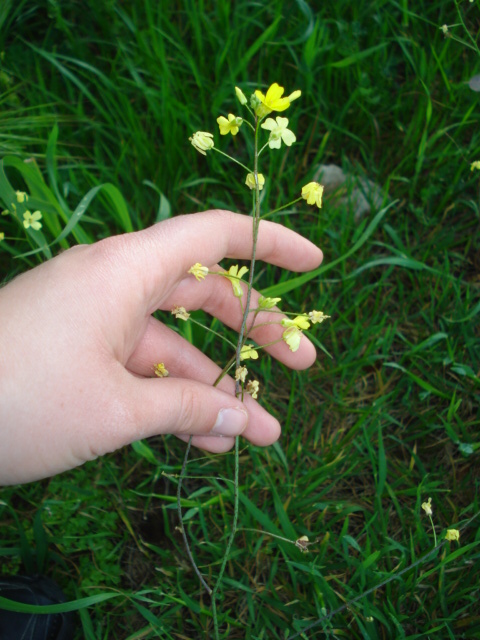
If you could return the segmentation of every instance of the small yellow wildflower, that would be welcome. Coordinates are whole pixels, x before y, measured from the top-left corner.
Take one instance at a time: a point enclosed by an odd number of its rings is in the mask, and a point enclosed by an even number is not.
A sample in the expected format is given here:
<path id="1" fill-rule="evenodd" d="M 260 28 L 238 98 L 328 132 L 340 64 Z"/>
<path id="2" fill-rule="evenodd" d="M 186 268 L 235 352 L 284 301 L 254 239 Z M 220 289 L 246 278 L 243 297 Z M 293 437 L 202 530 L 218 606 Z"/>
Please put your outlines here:
<path id="1" fill-rule="evenodd" d="M 204 266 L 200 263 L 195 263 L 187 272 L 193 275 L 194 275 L 197 280 L 200 281 L 205 279 L 206 275 L 208 275 L 209 271 L 208 267 Z"/>
<path id="2" fill-rule="evenodd" d="M 322 199 L 324 187 L 318 183 L 314 182 L 310 182 L 302 188 L 301 197 L 307 200 L 307 204 L 312 205 L 316 204 L 318 208 L 322 208 Z"/>
<path id="3" fill-rule="evenodd" d="M 243 296 L 243 290 L 240 284 L 240 281 L 244 275 L 248 272 L 248 268 L 244 266 L 239 269 L 238 265 L 233 265 L 235 266 L 230 267 L 229 271 L 220 274 L 229 279 L 233 287 L 234 295 L 239 298 Z"/>
<path id="4" fill-rule="evenodd" d="M 40 211 L 36 211 L 32 214 L 30 211 L 26 211 L 23 215 L 24 220 L 23 224 L 26 230 L 30 227 L 35 230 L 39 230 L 42 228 L 42 224 L 38 221 L 43 217 Z"/>
<path id="5" fill-rule="evenodd" d="M 253 400 L 258 398 L 259 388 L 259 382 L 255 380 L 253 381 L 249 381 L 246 386 L 245 391 L 252 396 Z"/>
<path id="6" fill-rule="evenodd" d="M 480 170 L 480 160 L 478 160 L 473 162 L 472 161 L 470 168 L 471 171 L 478 170 Z"/>
<path id="7" fill-rule="evenodd" d="M 16 191 L 16 198 L 18 203 L 25 203 L 27 200 L 28 202 L 28 196 L 26 192 L 18 191 Z"/>
<path id="8" fill-rule="evenodd" d="M 240 355 L 240 361 L 248 359 L 256 360 L 259 356 L 257 350 L 251 345 L 245 345 L 241 348 Z"/>
<path id="9" fill-rule="evenodd" d="M 272 298 L 261 296 L 259 297 L 258 304 L 259 308 L 264 309 L 272 309 L 275 305 L 276 307 L 277 303 L 281 301 L 281 298 Z"/>
<path id="10" fill-rule="evenodd" d="M 449 541 L 459 541 L 460 533 L 460 531 L 456 529 L 448 529 L 445 536 L 445 539 Z"/>
<path id="11" fill-rule="evenodd" d="M 242 118 L 234 116 L 233 114 L 228 114 L 228 120 L 223 116 L 218 117 L 217 121 L 221 135 L 226 135 L 230 133 L 234 136 L 238 133 L 239 129 L 243 122 Z"/>
<path id="12" fill-rule="evenodd" d="M 0 242 L 4 240 L 5 235 L 4 232 L 0 232 Z"/>
<path id="13" fill-rule="evenodd" d="M 185 321 L 189 319 L 190 315 L 183 306 L 179 306 L 175 305 L 171 311 L 171 312 L 177 319 L 181 319 Z"/>
<path id="14" fill-rule="evenodd" d="M 246 179 L 245 183 L 250 189 L 254 190 L 256 185 L 255 182 L 255 177 L 253 173 L 248 173 Z M 262 190 L 264 186 L 265 182 L 265 177 L 260 172 L 258 175 L 258 180 L 259 190 Z"/>
<path id="15" fill-rule="evenodd" d="M 206 155 L 206 151 L 214 147 L 213 134 L 206 132 L 199 131 L 195 133 L 189 139 L 189 140 L 196 150 L 201 154 Z"/>
<path id="16" fill-rule="evenodd" d="M 322 323 L 325 319 L 332 317 L 327 315 L 326 315 L 321 311 L 317 311 L 313 310 L 308 313 L 308 315 L 312 324 Z"/>
<path id="17" fill-rule="evenodd" d="M 440 27 L 440 28 L 445 36 L 446 35 L 449 33 L 449 28 L 447 24 L 445 24 Z"/>
<path id="18" fill-rule="evenodd" d="M 295 327 L 299 329 L 305 330 L 309 329 L 310 325 L 309 320 L 308 322 L 307 316 L 303 315 L 299 315 L 293 319 L 285 318 L 281 321 L 281 325 L 286 328 L 289 327 Z"/>
<path id="19" fill-rule="evenodd" d="M 240 382 L 245 383 L 248 372 L 247 368 L 244 366 L 240 366 L 236 369 L 235 374 L 235 380 Z"/>
<path id="20" fill-rule="evenodd" d="M 433 511 L 431 505 L 432 499 L 429 497 L 427 502 L 422 503 L 421 507 L 425 512 L 428 515 L 426 516 L 431 516 L 433 515 Z"/>
<path id="21" fill-rule="evenodd" d="M 290 326 L 284 331 L 281 338 L 285 341 L 289 348 L 292 352 L 296 352 L 299 349 L 302 333 L 296 326 Z"/>
<path id="22" fill-rule="evenodd" d="M 4 216 L 8 215 L 11 212 L 7 209 L 5 209 L 1 211 L 1 215 Z"/>
<path id="23" fill-rule="evenodd" d="M 164 364 L 165 363 L 159 363 L 154 365 L 154 373 L 156 376 L 161 378 L 170 376 L 169 375 L 169 373 Z"/>
<path id="24" fill-rule="evenodd" d="M 247 103 L 247 99 L 245 95 L 241 89 L 237 87 L 235 87 L 235 90 L 236 96 L 242 106 L 246 105 Z"/>
<path id="25" fill-rule="evenodd" d="M 301 93 L 299 90 L 295 91 L 287 97 L 282 97 L 284 92 L 284 88 L 275 83 L 270 86 L 265 96 L 260 90 L 255 90 L 255 96 L 260 103 L 256 108 L 255 112 L 258 117 L 263 117 L 274 111 L 284 111 L 289 107 L 292 101 L 300 97 Z"/>
<path id="26" fill-rule="evenodd" d="M 272 118 L 268 118 L 261 125 L 262 128 L 270 131 L 268 146 L 272 149 L 280 149 L 282 140 L 286 146 L 291 146 L 296 140 L 295 134 L 287 128 L 289 120 L 286 118 L 278 116 L 275 120 Z"/>

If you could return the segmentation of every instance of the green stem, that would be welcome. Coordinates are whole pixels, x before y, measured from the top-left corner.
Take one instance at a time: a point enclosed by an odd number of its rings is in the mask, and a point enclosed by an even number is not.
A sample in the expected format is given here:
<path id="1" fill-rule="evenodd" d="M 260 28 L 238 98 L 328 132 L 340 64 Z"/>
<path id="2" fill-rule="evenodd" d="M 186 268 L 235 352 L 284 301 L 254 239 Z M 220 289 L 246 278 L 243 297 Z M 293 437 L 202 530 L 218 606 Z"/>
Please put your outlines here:
<path id="1" fill-rule="evenodd" d="M 242 163 L 237 160 L 228 154 L 225 153 L 219 149 L 215 147 L 212 147 L 213 150 L 222 155 L 223 155 L 234 162 L 239 165 L 243 168 L 249 173 L 251 173 L 251 170 Z"/>
<path id="2" fill-rule="evenodd" d="M 269 212 L 262 216 L 261 215 L 261 219 L 265 219 L 278 212 L 302 200 L 302 196 L 300 196 L 300 197 L 274 210 Z"/>

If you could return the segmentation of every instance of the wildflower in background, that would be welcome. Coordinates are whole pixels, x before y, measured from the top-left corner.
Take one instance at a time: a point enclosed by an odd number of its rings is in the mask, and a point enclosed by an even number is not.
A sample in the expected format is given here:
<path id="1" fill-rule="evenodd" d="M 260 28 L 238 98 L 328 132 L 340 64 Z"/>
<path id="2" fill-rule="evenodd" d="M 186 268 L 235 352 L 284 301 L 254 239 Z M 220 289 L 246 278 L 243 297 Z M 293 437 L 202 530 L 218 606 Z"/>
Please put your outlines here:
<path id="1" fill-rule="evenodd" d="M 448 529 L 446 533 L 445 538 L 447 541 L 459 541 L 460 534 L 459 530 L 455 529 Z"/>
<path id="2" fill-rule="evenodd" d="M 229 279 L 232 284 L 235 297 L 243 297 L 243 290 L 240 284 L 240 281 L 243 275 L 244 275 L 248 272 L 248 268 L 244 266 L 239 269 L 238 265 L 233 265 L 235 266 L 230 267 L 229 271 L 220 274 Z"/>
<path id="3" fill-rule="evenodd" d="M 16 191 L 16 198 L 18 203 L 25 203 L 27 200 L 28 202 L 28 196 L 26 192 L 18 191 Z"/>
<path id="4" fill-rule="evenodd" d="M 190 315 L 183 306 L 174 306 L 171 312 L 177 319 L 181 319 L 185 321 L 189 319 Z"/>
<path id="5" fill-rule="evenodd" d="M 292 352 L 296 352 L 299 349 L 302 333 L 296 326 L 290 326 L 284 331 L 281 338 L 285 341 L 289 348 Z"/>
<path id="6" fill-rule="evenodd" d="M 425 512 L 427 515 L 428 516 L 432 516 L 433 512 L 431 505 L 432 499 L 429 497 L 427 502 L 422 503 L 421 507 Z"/>
<path id="7" fill-rule="evenodd" d="M 449 33 L 449 29 L 447 24 L 445 24 L 440 27 L 440 28 L 445 36 L 446 35 Z"/>
<path id="8" fill-rule="evenodd" d="M 258 105 L 254 108 L 257 116 L 261 118 L 273 111 L 284 111 L 289 107 L 292 101 L 300 97 L 302 91 L 298 90 L 295 91 L 287 97 L 282 97 L 284 92 L 284 88 L 279 86 L 276 82 L 270 86 L 265 96 L 261 91 L 256 90 L 254 95 L 257 100 Z"/>
<path id="9" fill-rule="evenodd" d="M 236 369 L 235 374 L 235 380 L 241 382 L 241 383 L 245 383 L 248 372 L 247 368 L 244 366 L 240 366 Z"/>
<path id="10" fill-rule="evenodd" d="M 7 209 L 5 209 L 1 211 L 1 215 L 4 216 L 8 215 L 9 213 L 10 215 L 10 211 Z"/>
<path id="11" fill-rule="evenodd" d="M 189 139 L 189 140 L 196 150 L 200 152 L 201 154 L 206 155 L 206 151 L 214 147 L 213 134 L 206 132 L 199 131 L 195 133 Z"/>
<path id="12" fill-rule="evenodd" d="M 240 360 L 244 360 L 249 359 L 255 360 L 259 358 L 257 350 L 250 345 L 245 345 L 241 348 L 240 355 Z"/>
<path id="13" fill-rule="evenodd" d="M 255 177 L 253 173 L 248 173 L 246 179 L 245 183 L 250 189 L 254 190 L 256 185 L 255 182 Z M 259 190 L 262 190 L 264 186 L 265 182 L 265 177 L 260 172 L 258 175 L 258 180 Z"/>
<path id="14" fill-rule="evenodd" d="M 272 309 L 277 303 L 281 301 L 281 298 L 272 298 L 261 296 L 259 297 L 258 304 L 259 308 L 264 309 Z"/>
<path id="15" fill-rule="evenodd" d="M 253 399 L 257 399 L 258 398 L 259 388 L 259 382 L 255 380 L 256 381 L 249 381 L 246 386 L 246 392 L 251 395 Z"/>
<path id="16" fill-rule="evenodd" d="M 24 220 L 23 224 L 26 230 L 30 227 L 35 230 L 39 230 L 42 228 L 42 224 L 38 221 L 43 217 L 40 211 L 36 211 L 32 214 L 30 211 L 26 211 L 23 215 Z"/>
<path id="17" fill-rule="evenodd" d="M 242 118 L 234 116 L 233 114 L 228 114 L 228 120 L 223 116 L 217 117 L 217 122 L 219 126 L 221 136 L 230 133 L 234 136 L 238 133 L 239 129 L 243 122 Z"/>
<path id="18" fill-rule="evenodd" d="M 293 319 L 285 318 L 281 321 L 281 325 L 286 328 L 291 327 L 295 327 L 303 330 L 307 330 L 310 326 L 307 316 L 303 315 L 299 315 Z"/>
<path id="19" fill-rule="evenodd" d="M 478 170 L 480 170 L 480 160 L 478 160 L 473 162 L 472 161 L 470 168 L 471 171 Z"/>
<path id="20" fill-rule="evenodd" d="M 307 201 L 307 204 L 312 205 L 316 204 L 318 208 L 322 208 L 322 199 L 324 187 L 318 183 L 314 182 L 310 182 L 302 188 L 301 196 Z"/>
<path id="21" fill-rule="evenodd" d="M 268 146 L 272 149 L 280 149 L 282 139 L 286 146 L 291 146 L 296 140 L 295 134 L 287 128 L 289 120 L 286 118 L 279 116 L 275 120 L 272 118 L 267 118 L 261 126 L 264 129 L 270 131 Z"/>
<path id="22" fill-rule="evenodd" d="M 154 373 L 156 376 L 161 378 L 170 376 L 169 375 L 169 373 L 164 364 L 165 363 L 159 363 L 154 365 Z"/>
<path id="23" fill-rule="evenodd" d="M 308 315 L 312 324 L 322 323 L 325 319 L 332 317 L 327 315 L 326 315 L 321 311 L 317 311 L 313 310 L 308 313 Z"/>
<path id="24" fill-rule="evenodd" d="M 4 232 L 0 232 L 0 242 L 4 240 L 5 235 Z"/>
<path id="25" fill-rule="evenodd" d="M 188 273 L 192 274 L 199 281 L 204 280 L 209 271 L 208 267 L 201 265 L 201 263 L 195 263 L 188 271 Z"/>
<path id="26" fill-rule="evenodd" d="M 242 106 L 246 105 L 247 103 L 247 99 L 246 97 L 240 88 L 236 87 L 235 86 L 235 90 L 236 96 Z"/>

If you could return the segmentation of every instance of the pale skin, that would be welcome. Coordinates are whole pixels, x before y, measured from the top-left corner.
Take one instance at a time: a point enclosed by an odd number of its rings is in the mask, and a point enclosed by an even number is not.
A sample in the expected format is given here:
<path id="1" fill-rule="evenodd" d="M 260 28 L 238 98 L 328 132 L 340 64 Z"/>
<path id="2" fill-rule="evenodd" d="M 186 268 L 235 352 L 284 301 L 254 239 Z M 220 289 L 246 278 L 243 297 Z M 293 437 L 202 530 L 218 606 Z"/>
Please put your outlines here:
<path id="1" fill-rule="evenodd" d="M 30 482 L 65 471 L 142 438 L 160 434 L 174 434 L 209 452 L 224 452 L 232 448 L 236 434 L 261 447 L 274 443 L 280 435 L 280 423 L 248 395 L 243 402 L 234 396 L 234 380 L 225 377 L 216 389 L 212 385 L 222 369 L 179 335 L 151 316 L 156 309 L 170 311 L 176 304 L 189 310 L 202 309 L 238 331 L 243 315 L 228 279 L 210 275 L 200 283 L 186 271 L 197 262 L 219 271 L 218 262 L 224 258 L 250 259 L 252 248 L 252 218 L 225 211 L 208 211 L 177 217 L 140 232 L 112 237 L 94 244 L 76 246 L 13 280 L 0 290 L 0 485 Z M 271 222 L 261 221 L 256 258 L 293 271 L 306 271 L 316 268 L 323 258 L 320 249 L 294 232 Z M 282 341 L 266 349 L 271 355 L 293 369 L 307 369 L 316 359 L 315 347 L 303 336 L 298 351 L 293 354 Z M 281 338 L 283 328 L 277 323 L 252 331 L 250 342 L 264 344 Z M 153 364 L 163 362 L 171 375 L 167 378 L 155 378 Z M 260 314 L 256 323 L 282 319 L 282 315 Z M 252 292 L 252 308 L 257 307 L 258 293 Z"/>

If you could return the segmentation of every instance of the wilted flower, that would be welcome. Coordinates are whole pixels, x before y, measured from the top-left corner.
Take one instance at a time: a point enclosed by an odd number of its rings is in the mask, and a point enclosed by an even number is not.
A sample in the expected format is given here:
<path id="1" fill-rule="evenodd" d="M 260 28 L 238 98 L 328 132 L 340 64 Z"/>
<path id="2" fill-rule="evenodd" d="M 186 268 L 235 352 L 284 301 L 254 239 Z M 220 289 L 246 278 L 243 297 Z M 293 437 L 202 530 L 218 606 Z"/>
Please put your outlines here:
<path id="1" fill-rule="evenodd" d="M 324 187 L 318 183 L 314 182 L 310 182 L 302 188 L 301 196 L 307 201 L 307 204 L 312 205 L 316 204 L 318 208 L 322 208 L 322 199 Z"/>
<path id="2" fill-rule="evenodd" d="M 161 378 L 170 376 L 169 375 L 169 373 L 164 364 L 165 363 L 159 363 L 154 365 L 154 373 L 156 376 Z"/>
<path id="3" fill-rule="evenodd" d="M 195 133 L 189 139 L 189 140 L 196 150 L 200 152 L 201 154 L 206 155 L 206 151 L 214 147 L 213 134 L 206 132 L 199 131 Z"/>
<path id="4" fill-rule="evenodd" d="M 279 116 L 274 120 L 273 118 L 268 118 L 261 125 L 262 128 L 270 131 L 270 134 L 268 144 L 271 149 L 280 149 L 282 139 L 286 146 L 291 146 L 296 140 L 295 134 L 287 128 L 289 120 L 286 118 Z"/>
<path id="5" fill-rule="evenodd" d="M 246 377 L 248 373 L 248 369 L 244 366 L 240 366 L 236 369 L 235 374 L 235 380 L 240 382 L 245 383 Z"/>
<path id="6" fill-rule="evenodd" d="M 321 311 L 317 311 L 313 310 L 308 313 L 308 315 L 312 324 L 322 323 L 325 319 L 332 317 L 327 315 L 326 315 Z"/>
<path id="7" fill-rule="evenodd" d="M 193 275 L 194 275 L 197 280 L 200 281 L 205 279 L 206 275 L 208 275 L 209 271 L 208 267 L 201 265 L 201 263 L 195 263 L 187 272 Z"/>
<path id="8" fill-rule="evenodd" d="M 445 539 L 449 541 L 459 541 L 460 533 L 460 531 L 456 529 L 448 529 L 445 536 Z"/>
<path id="9" fill-rule="evenodd" d="M 189 319 L 190 315 L 183 306 L 174 306 L 171 312 L 177 319 L 181 319 L 185 321 Z"/>
<path id="10" fill-rule="evenodd" d="M 249 381 L 246 386 L 245 391 L 252 396 L 253 400 L 258 398 L 259 386 L 259 382 L 255 380 L 256 381 Z"/>
<path id="11" fill-rule="evenodd" d="M 272 309 L 275 305 L 276 307 L 277 303 L 281 301 L 281 298 L 272 298 L 261 296 L 259 297 L 258 304 L 259 308 L 264 309 Z"/>
<path id="12" fill-rule="evenodd" d="M 433 512 L 431 505 L 432 499 L 429 497 L 427 502 L 422 503 L 421 507 L 425 512 L 427 515 L 428 516 L 432 516 Z"/>
<path id="13" fill-rule="evenodd" d="M 248 173 L 246 179 L 245 184 L 251 189 L 255 189 L 256 184 L 255 183 L 255 177 L 253 173 Z M 265 182 L 265 177 L 260 172 L 258 175 L 258 180 L 259 190 L 262 190 L 264 186 Z"/>
<path id="14" fill-rule="evenodd" d="M 217 121 L 221 135 L 226 135 L 230 133 L 235 136 L 238 133 L 239 129 L 243 122 L 242 118 L 234 116 L 233 114 L 228 114 L 228 120 L 223 116 L 218 117 Z"/>

